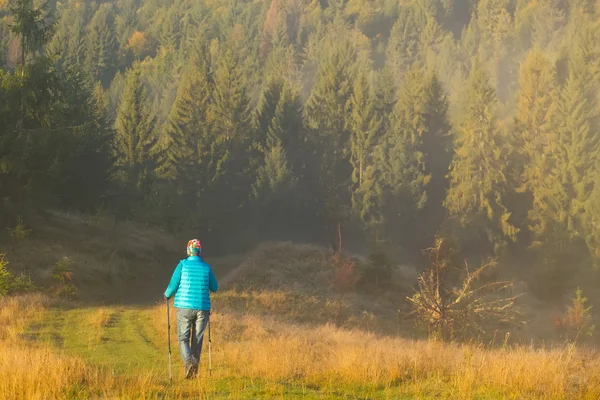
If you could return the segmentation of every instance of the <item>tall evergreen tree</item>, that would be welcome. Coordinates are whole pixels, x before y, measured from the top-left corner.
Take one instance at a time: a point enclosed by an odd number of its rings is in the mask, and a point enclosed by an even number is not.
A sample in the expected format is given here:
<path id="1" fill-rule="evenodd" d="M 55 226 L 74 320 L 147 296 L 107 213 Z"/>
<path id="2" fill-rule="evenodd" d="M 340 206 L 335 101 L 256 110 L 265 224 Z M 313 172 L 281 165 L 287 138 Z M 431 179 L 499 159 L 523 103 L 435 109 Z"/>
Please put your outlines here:
<path id="1" fill-rule="evenodd" d="M 121 0 L 117 2 L 117 11 L 115 19 L 115 33 L 116 39 L 121 49 L 125 48 L 131 36 L 135 31 L 138 24 L 138 18 L 137 13 L 136 0 Z"/>
<path id="2" fill-rule="evenodd" d="M 125 91 L 120 102 L 115 125 L 115 140 L 114 147 L 116 155 L 116 165 L 118 169 L 119 177 L 128 187 L 140 190 L 145 189 L 154 173 L 156 155 L 155 155 L 157 140 L 155 129 L 155 119 L 150 113 L 147 102 L 148 98 L 144 83 L 141 78 L 141 73 L 138 65 L 134 65 L 127 73 L 127 81 Z"/>
<path id="3" fill-rule="evenodd" d="M 400 7 L 398 18 L 392 28 L 387 49 L 387 55 L 389 67 L 397 74 L 399 73 L 402 75 L 408 71 L 413 63 L 422 57 L 421 51 L 421 34 L 427 23 L 427 17 L 424 10 L 414 5 L 404 5 Z"/>
<path id="4" fill-rule="evenodd" d="M 81 70 L 85 57 L 85 37 L 86 17 L 89 7 L 86 3 L 81 4 L 78 6 L 73 2 L 69 2 L 61 14 L 60 21 L 55 34 L 46 49 L 46 55 L 58 57 L 59 63 L 63 68 L 73 71 Z"/>
<path id="5" fill-rule="evenodd" d="M 370 69 L 365 66 L 358 71 L 353 83 L 352 92 L 348 106 L 350 113 L 348 117 L 348 128 L 350 132 L 350 162 L 353 168 L 352 180 L 354 184 L 352 196 L 352 204 L 355 211 L 365 221 L 371 217 L 369 211 L 372 201 L 372 182 L 368 182 L 371 176 L 367 171 L 374 166 L 373 155 L 378 136 L 381 132 L 383 121 L 372 84 L 369 80 Z"/>
<path id="6" fill-rule="evenodd" d="M 352 168 L 349 159 L 349 134 L 346 121 L 350 97 L 352 93 L 353 74 L 352 67 L 355 61 L 355 49 L 348 40 L 343 40 L 335 45 L 327 52 L 327 56 L 320 61 L 316 80 L 306 104 L 305 117 L 308 126 L 311 130 L 311 136 L 312 156 L 314 160 L 313 175 L 320 193 L 319 200 L 325 208 L 329 225 L 337 225 L 345 217 L 349 203 L 349 188 L 351 181 Z"/>
<path id="7" fill-rule="evenodd" d="M 559 183 L 555 178 L 556 174 L 552 171 L 560 161 L 557 157 L 557 133 L 555 124 L 557 108 L 557 91 L 554 70 L 541 51 L 534 50 L 529 53 L 520 70 L 520 88 L 517 107 L 516 132 L 517 136 L 514 144 L 520 158 L 518 164 L 523 170 L 515 173 L 520 174 L 521 186 L 520 190 L 530 194 L 532 203 L 528 216 L 529 228 L 537 237 L 542 237 L 547 234 L 547 223 L 556 210 L 547 209 L 557 198 L 561 190 Z"/>
<path id="8" fill-rule="evenodd" d="M 202 175 L 198 168 L 202 160 L 200 150 L 209 145 L 211 128 L 208 124 L 207 114 L 210 104 L 211 89 L 208 79 L 208 70 L 204 62 L 198 63 L 194 60 L 189 64 L 182 80 L 179 85 L 178 92 L 166 125 L 166 133 L 167 139 L 166 150 L 161 164 L 161 174 L 168 179 L 184 181 L 190 180 L 195 181 Z"/>
<path id="9" fill-rule="evenodd" d="M 575 235 L 581 232 L 581 227 L 584 210 L 583 206 L 587 199 L 597 179 L 596 167 L 599 158 L 597 154 L 599 142 L 598 132 L 590 124 L 590 117 L 587 98 L 585 98 L 583 84 L 577 76 L 571 75 L 568 80 L 562 92 L 559 107 L 560 122 L 558 130 L 558 141 L 562 164 L 559 170 L 567 193 L 571 201 L 567 229 Z"/>
<path id="10" fill-rule="evenodd" d="M 446 178 L 450 161 L 450 127 L 447 115 L 448 105 L 440 84 L 434 74 L 425 72 L 420 66 L 414 65 L 407 75 L 394 108 L 390 126 L 377 153 L 378 180 L 382 190 L 380 199 L 383 216 L 387 226 L 387 234 L 398 238 L 400 233 L 395 227 L 409 224 L 416 226 L 410 238 L 419 240 L 422 235 L 432 235 L 441 220 L 442 209 L 441 205 L 447 185 Z"/>
<path id="11" fill-rule="evenodd" d="M 294 167 L 300 168 L 295 162 L 299 149 L 302 132 L 302 119 L 300 98 L 298 93 L 289 83 L 277 81 L 271 83 L 265 91 L 257 117 L 258 124 L 257 131 L 259 138 L 263 138 L 258 144 L 262 160 L 257 172 L 257 179 L 253 187 L 255 197 L 272 206 L 277 200 L 281 201 L 291 194 L 292 187 L 296 181 Z"/>
<path id="12" fill-rule="evenodd" d="M 12 0 L 9 5 L 8 10 L 13 19 L 11 27 L 12 32 L 19 37 L 20 47 L 20 65 L 25 66 L 27 55 L 39 50 L 50 38 L 54 31 L 54 22 L 48 17 L 49 1 L 47 0 L 35 5 L 33 0 Z"/>
<path id="13" fill-rule="evenodd" d="M 476 65 L 471 74 L 467 95 L 468 101 L 465 119 L 458 129 L 455 147 L 455 153 L 450 172 L 450 186 L 445 204 L 452 220 L 459 227 L 463 246 L 468 242 L 471 246 L 492 245 L 497 250 L 508 241 L 515 240 L 517 230 L 510 219 L 511 215 L 505 204 L 509 190 L 505 173 L 507 162 L 506 138 L 500 127 L 495 114 L 496 102 L 494 91 L 490 86 L 486 75 L 480 66 Z M 481 243 L 482 236 L 488 242 Z"/>
<path id="14" fill-rule="evenodd" d="M 249 100 L 247 96 L 243 74 L 236 58 L 230 50 L 225 50 L 218 62 L 218 65 L 214 75 L 214 85 L 213 102 L 209 113 L 214 124 L 214 128 L 217 135 L 217 140 L 227 142 L 242 144 L 245 142 L 249 135 L 248 129 L 251 121 L 251 114 L 249 108 Z"/>
<path id="15" fill-rule="evenodd" d="M 353 177 L 353 181 L 358 187 L 362 186 L 364 169 L 371 163 L 370 159 L 377 135 L 382 125 L 382 119 L 378 112 L 375 95 L 369 79 L 369 71 L 365 66 L 359 69 L 353 85 L 352 92 L 348 106 L 350 113 L 348 117 L 348 128 L 350 132 L 350 161 L 354 168 Z"/>
<path id="16" fill-rule="evenodd" d="M 208 110 L 208 117 L 211 123 L 212 141 L 206 146 L 210 146 L 210 170 L 214 172 L 213 178 L 221 197 L 225 190 L 228 194 L 227 200 L 222 198 L 219 205 L 233 209 L 241 205 L 249 192 L 254 175 L 249 169 L 249 161 L 248 152 L 251 134 L 251 115 L 249 101 L 246 92 L 246 85 L 241 67 L 231 50 L 227 49 L 220 55 L 214 75 L 214 81 L 212 95 L 212 101 Z"/>
<path id="17" fill-rule="evenodd" d="M 86 70 L 91 78 L 102 81 L 107 86 L 108 80 L 112 73 L 115 66 L 117 52 L 117 43 L 114 32 L 114 18 L 112 5 L 108 3 L 102 3 L 94 15 L 87 27 L 86 44 Z"/>

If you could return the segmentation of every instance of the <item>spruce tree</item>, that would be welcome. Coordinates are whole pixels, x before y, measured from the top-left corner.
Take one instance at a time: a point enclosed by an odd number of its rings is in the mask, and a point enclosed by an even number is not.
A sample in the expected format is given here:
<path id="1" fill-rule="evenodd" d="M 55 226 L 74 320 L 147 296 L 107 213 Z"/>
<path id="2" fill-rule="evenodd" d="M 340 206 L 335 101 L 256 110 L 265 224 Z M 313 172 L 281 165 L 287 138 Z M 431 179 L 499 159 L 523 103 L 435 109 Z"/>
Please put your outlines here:
<path id="1" fill-rule="evenodd" d="M 348 42 L 331 49 L 328 57 L 322 59 L 318 69 L 316 80 L 306 105 L 305 115 L 308 125 L 312 130 L 314 144 L 320 147 L 316 151 L 318 172 L 322 179 L 334 186 L 346 182 L 349 177 L 343 172 L 348 170 L 348 161 L 347 157 L 349 133 L 346 127 L 346 118 L 348 111 L 348 102 L 352 93 L 352 84 L 353 80 L 351 68 L 354 61 L 354 50 Z"/>
<path id="2" fill-rule="evenodd" d="M 26 63 L 26 56 L 40 49 L 51 37 L 54 32 L 54 22 L 49 18 L 48 11 L 50 3 L 47 0 L 35 5 L 33 0 L 11 0 L 8 7 L 8 12 L 12 16 L 13 20 L 11 27 L 11 31 L 19 37 L 20 51 L 20 63 L 23 68 Z"/>
<path id="3" fill-rule="evenodd" d="M 122 51 L 125 49 L 131 36 L 135 31 L 138 24 L 138 19 L 136 5 L 136 0 L 119 0 L 117 3 L 117 11 L 115 21 L 115 37 Z"/>
<path id="4" fill-rule="evenodd" d="M 348 212 L 352 167 L 349 161 L 349 132 L 347 128 L 348 103 L 352 92 L 353 74 L 352 67 L 355 61 L 355 50 L 352 44 L 344 38 L 341 42 L 330 42 L 326 56 L 320 60 L 316 80 L 306 104 L 305 113 L 306 124 L 311 131 L 310 136 L 313 162 L 312 175 L 317 187 L 314 188 L 315 198 L 325 210 L 330 228 L 332 232 L 340 222 L 347 217 Z"/>
<path id="5" fill-rule="evenodd" d="M 283 85 L 283 81 L 277 78 L 270 78 L 265 87 L 260 98 L 254 114 L 254 127 L 258 134 L 258 143 L 255 143 L 258 147 L 265 146 L 269 128 L 274 117 L 276 109 L 279 103 Z"/>
<path id="6" fill-rule="evenodd" d="M 376 137 L 382 125 L 382 119 L 378 112 L 375 95 L 369 80 L 369 71 L 366 66 L 360 68 L 354 81 L 352 89 L 352 94 L 349 100 L 348 108 L 350 111 L 348 118 L 348 128 L 350 132 L 350 161 L 354 169 L 353 176 L 353 181 L 359 188 L 362 184 L 364 171 L 371 162 L 370 158 L 375 144 Z"/>
<path id="7" fill-rule="evenodd" d="M 183 78 L 179 85 L 176 98 L 170 113 L 166 126 L 167 144 L 161 164 L 161 175 L 168 179 L 175 180 L 197 180 L 201 174 L 197 167 L 202 163 L 200 149 L 210 145 L 210 127 L 208 123 L 207 114 L 210 103 L 210 84 L 208 80 L 208 71 L 204 63 L 191 62 L 188 66 Z"/>
<path id="8" fill-rule="evenodd" d="M 350 113 L 348 117 L 348 128 L 350 132 L 350 162 L 353 168 L 352 179 L 353 183 L 352 196 L 352 205 L 354 210 L 364 222 L 370 225 L 372 199 L 373 183 L 368 180 L 372 176 L 368 173 L 374 164 L 373 155 L 375 147 L 383 125 L 383 121 L 371 81 L 368 66 L 360 67 L 353 83 L 352 92 L 348 106 Z"/>
<path id="9" fill-rule="evenodd" d="M 125 91 L 120 101 L 115 124 L 115 141 L 114 146 L 117 166 L 120 179 L 131 188 L 142 189 L 147 185 L 154 172 L 155 167 L 157 138 L 155 130 L 155 119 L 151 114 L 148 107 L 148 99 L 146 89 L 142 80 L 139 65 L 135 64 L 127 73 Z"/>
<path id="10" fill-rule="evenodd" d="M 390 125 L 377 152 L 377 161 L 378 177 L 381 193 L 380 201 L 384 219 L 388 228 L 388 234 L 397 238 L 402 230 L 389 231 L 394 227 L 410 225 L 416 226 L 411 235 L 411 239 L 420 239 L 420 235 L 430 236 L 441 221 L 443 212 L 441 206 L 447 185 L 446 178 L 450 161 L 450 127 L 447 114 L 448 104 L 440 84 L 434 74 L 425 72 L 422 68 L 415 64 L 407 74 L 391 117 Z"/>
<path id="11" fill-rule="evenodd" d="M 239 206 L 249 191 L 254 175 L 248 168 L 249 164 L 248 149 L 252 132 L 251 115 L 243 72 L 236 57 L 230 49 L 225 49 L 219 58 L 213 79 L 212 100 L 207 114 L 211 124 L 212 140 L 206 144 L 210 159 L 208 167 L 212 176 L 211 181 L 218 185 L 219 196 L 225 196 L 221 193 L 228 193 L 225 199 L 221 199 L 219 206 L 235 208 Z"/>
<path id="12" fill-rule="evenodd" d="M 590 125 L 589 102 L 585 97 L 583 84 L 577 76 L 571 75 L 562 91 L 558 111 L 559 115 L 558 142 L 560 147 L 561 163 L 559 167 L 560 175 L 567 194 L 571 200 L 571 206 L 568 212 L 567 229 L 575 235 L 581 232 L 582 220 L 585 216 L 583 207 L 597 179 L 596 168 L 599 158 L 597 154 L 599 144 L 597 131 Z"/>
<path id="13" fill-rule="evenodd" d="M 210 117 L 214 124 L 214 130 L 217 136 L 218 141 L 230 143 L 243 144 L 249 136 L 249 130 L 251 119 L 251 115 L 249 109 L 249 100 L 247 96 L 245 82 L 241 69 L 235 56 L 230 50 L 226 49 L 220 58 L 214 76 L 214 83 L 213 102 L 209 111 Z"/>
<path id="14" fill-rule="evenodd" d="M 450 222 L 458 227 L 463 246 L 467 243 L 475 249 L 481 250 L 482 245 L 492 245 L 496 251 L 505 243 L 516 238 L 517 230 L 510 219 L 511 215 L 505 204 L 509 190 L 505 173 L 507 162 L 506 138 L 502 131 L 495 115 L 496 101 L 495 95 L 486 75 L 479 65 L 476 65 L 471 73 L 467 96 L 468 101 L 465 119 L 458 129 L 455 147 L 455 152 L 450 171 L 450 185 L 445 203 L 450 215 Z M 488 241 L 482 242 L 481 238 Z"/>
<path id="15" fill-rule="evenodd" d="M 561 0 L 543 0 L 536 3 L 534 8 L 530 14 L 530 24 L 531 45 L 537 48 L 543 49 L 551 43 L 553 43 L 560 35 L 564 33 L 562 29 L 566 23 L 565 13 L 560 4 Z"/>
<path id="16" fill-rule="evenodd" d="M 390 38 L 387 49 L 387 54 L 388 64 L 395 73 L 402 75 L 408 71 L 413 63 L 422 57 L 421 50 L 421 34 L 427 23 L 427 17 L 424 11 L 420 8 L 414 5 L 402 5 L 399 10 L 399 15 L 390 32 Z"/>
<path id="17" fill-rule="evenodd" d="M 533 50 L 528 55 L 521 67 L 520 74 L 520 89 L 517 102 L 516 136 L 514 144 L 518 152 L 518 166 L 523 169 L 514 172 L 520 175 L 520 191 L 528 193 L 532 200 L 531 208 L 528 214 L 528 220 L 529 228 L 538 240 L 547 234 L 546 229 L 549 220 L 556 211 L 548 209 L 552 201 L 549 196 L 556 199 L 560 191 L 560 184 L 552 170 L 561 161 L 557 152 L 557 132 L 556 128 L 557 92 L 554 70 L 549 62 L 539 50 Z"/>
<path id="18" fill-rule="evenodd" d="M 117 43 L 114 32 L 114 18 L 112 6 L 108 3 L 102 3 L 91 20 L 87 27 L 86 44 L 86 70 L 91 78 L 102 81 L 106 86 L 115 66 L 116 59 Z"/>
<path id="19" fill-rule="evenodd" d="M 273 82 L 264 92 L 262 105 L 258 114 L 258 120 L 264 122 L 259 124 L 257 133 L 260 138 L 264 137 L 264 143 L 258 143 L 261 156 L 260 165 L 257 172 L 257 179 L 253 187 L 255 197 L 268 204 L 273 204 L 289 195 L 295 180 L 294 166 L 295 159 L 294 155 L 298 154 L 302 130 L 302 119 L 300 98 L 298 93 L 288 82 Z M 266 123 L 266 132 L 263 130 Z"/>

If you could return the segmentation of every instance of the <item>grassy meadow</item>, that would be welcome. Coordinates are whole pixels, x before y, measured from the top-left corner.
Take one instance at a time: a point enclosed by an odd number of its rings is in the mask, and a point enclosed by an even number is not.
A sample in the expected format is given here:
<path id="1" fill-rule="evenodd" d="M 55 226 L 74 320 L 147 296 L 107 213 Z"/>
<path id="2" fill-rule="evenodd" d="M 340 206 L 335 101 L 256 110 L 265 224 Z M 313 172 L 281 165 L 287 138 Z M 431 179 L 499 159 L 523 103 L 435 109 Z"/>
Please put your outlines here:
<path id="1" fill-rule="evenodd" d="M 185 380 L 176 337 L 175 309 L 171 308 L 171 341 L 174 377 L 169 382 L 166 312 L 161 293 L 173 268 L 148 263 L 150 256 L 166 261 L 175 250 L 162 256 L 140 251 L 154 241 L 162 241 L 160 234 L 133 229 L 103 233 L 92 227 L 85 234 L 94 236 L 94 247 L 71 247 L 84 228 L 70 222 L 50 235 L 31 237 L 48 261 L 38 260 L 37 278 L 43 277 L 53 261 L 71 252 L 76 254 L 73 276 L 78 287 L 79 298 L 67 301 L 48 294 L 35 293 L 3 297 L 0 302 L 0 399 L 421 399 L 600 399 L 600 355 L 594 349 L 566 344 L 511 340 L 503 344 L 502 334 L 495 343 L 480 341 L 462 345 L 418 338 L 411 324 L 395 319 L 398 293 L 338 292 L 331 287 L 331 259 L 327 251 L 314 246 L 285 243 L 264 244 L 243 257 L 228 257 L 211 262 L 223 289 L 213 297 L 212 337 L 213 341 L 213 373 L 209 376 L 206 340 L 198 379 Z M 119 285 L 120 300 L 109 302 L 105 300 L 115 287 L 111 280 L 99 280 L 94 276 L 105 276 L 103 265 L 119 276 L 125 276 L 114 267 L 123 264 L 136 283 Z M 6 255 L 14 267 L 33 264 L 27 240 Z M 111 244 L 129 248 L 127 240 L 141 249 L 124 254 Z"/>
<path id="2" fill-rule="evenodd" d="M 168 379 L 166 328 L 166 311 L 162 303 L 152 307 L 78 307 L 73 304 L 52 301 L 40 294 L 3 299 L 1 312 L 0 399 L 155 398 L 219 398 L 388 399 L 598 399 L 600 395 L 600 357 L 593 352 L 568 346 L 546 349 L 515 347 L 491 349 L 478 345 L 452 345 L 426 340 L 415 341 L 379 336 L 359 330 L 347 330 L 330 325 L 308 328 L 304 326 L 228 310 L 215 313 L 213 317 L 213 375 L 208 375 L 208 360 L 204 352 L 199 379 L 185 380 L 172 327 L 174 379 L 171 384 Z"/>

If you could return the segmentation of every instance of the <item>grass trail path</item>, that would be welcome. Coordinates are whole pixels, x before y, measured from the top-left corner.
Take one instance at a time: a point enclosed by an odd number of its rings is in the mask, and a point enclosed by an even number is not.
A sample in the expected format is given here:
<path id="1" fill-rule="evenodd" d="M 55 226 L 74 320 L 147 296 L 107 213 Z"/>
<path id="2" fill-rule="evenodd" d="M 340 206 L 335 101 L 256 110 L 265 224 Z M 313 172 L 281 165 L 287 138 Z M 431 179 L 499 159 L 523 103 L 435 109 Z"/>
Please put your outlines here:
<path id="1" fill-rule="evenodd" d="M 89 365 L 112 370 L 115 375 L 125 378 L 142 375 L 150 376 L 148 386 L 142 397 L 162 399 L 180 398 L 191 399 L 263 399 L 267 398 L 304 399 L 402 399 L 403 397 L 392 396 L 384 390 L 376 388 L 356 390 L 349 388 L 328 388 L 308 387 L 297 383 L 268 381 L 259 379 L 234 376 L 225 366 L 219 363 L 219 358 L 213 353 L 213 378 L 208 377 L 207 341 L 201 359 L 200 379 L 185 380 L 177 342 L 175 319 L 171 320 L 171 340 L 173 367 L 173 384 L 168 381 L 168 359 L 166 323 L 158 326 L 155 322 L 156 308 L 135 306 L 89 307 L 81 308 L 57 307 L 48 309 L 41 319 L 30 324 L 24 336 L 28 340 L 51 346 L 58 352 L 81 358 Z M 68 398 L 88 398 L 94 394 L 87 393 L 83 387 L 83 392 L 74 391 Z M 131 398 L 117 394 L 115 398 Z"/>

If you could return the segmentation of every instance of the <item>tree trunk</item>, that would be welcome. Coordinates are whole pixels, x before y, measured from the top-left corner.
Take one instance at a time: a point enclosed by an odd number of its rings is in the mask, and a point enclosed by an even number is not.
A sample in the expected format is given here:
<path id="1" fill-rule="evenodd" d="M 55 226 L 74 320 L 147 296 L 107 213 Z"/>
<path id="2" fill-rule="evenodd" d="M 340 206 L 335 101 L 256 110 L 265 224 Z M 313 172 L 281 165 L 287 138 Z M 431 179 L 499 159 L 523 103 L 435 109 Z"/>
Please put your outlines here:
<path id="1" fill-rule="evenodd" d="M 363 168 L 363 158 L 361 155 L 359 162 L 359 188 L 362 184 Z"/>
<path id="2" fill-rule="evenodd" d="M 341 227 L 341 223 L 338 222 L 338 253 L 341 254 L 342 252 L 342 236 Z"/>
<path id="3" fill-rule="evenodd" d="M 18 135 L 21 135 L 24 127 L 25 107 L 25 87 L 21 81 L 22 86 L 21 89 L 21 96 L 20 113 L 18 123 Z M 24 79 L 25 64 L 26 60 L 25 55 L 25 38 L 26 37 L 22 36 L 21 43 L 21 78 Z"/>

